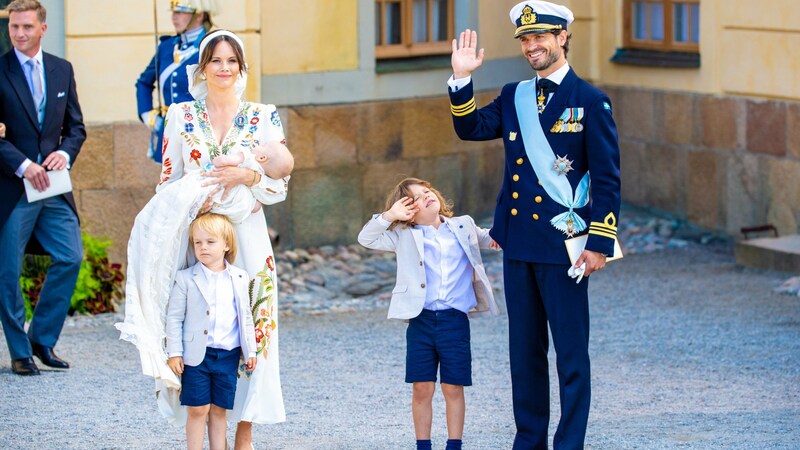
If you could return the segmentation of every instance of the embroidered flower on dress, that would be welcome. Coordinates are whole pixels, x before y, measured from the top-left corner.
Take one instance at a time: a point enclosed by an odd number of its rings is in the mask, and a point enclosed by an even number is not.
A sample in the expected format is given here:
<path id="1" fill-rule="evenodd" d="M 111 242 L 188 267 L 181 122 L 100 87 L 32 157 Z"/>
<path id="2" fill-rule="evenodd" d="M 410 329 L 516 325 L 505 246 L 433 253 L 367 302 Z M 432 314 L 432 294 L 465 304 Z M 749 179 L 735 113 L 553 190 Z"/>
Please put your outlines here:
<path id="1" fill-rule="evenodd" d="M 266 264 L 270 271 L 276 270 L 275 269 L 273 256 L 270 255 L 267 259 L 266 262 Z"/>
<path id="2" fill-rule="evenodd" d="M 194 131 L 194 127 L 193 123 L 189 122 L 187 122 L 184 128 L 186 133 L 191 133 Z"/>
<path id="3" fill-rule="evenodd" d="M 254 116 L 250 121 L 250 124 L 253 125 L 257 125 L 260 119 L 259 118 Z"/>
<path id="4" fill-rule="evenodd" d="M 193 149 L 190 153 L 190 157 L 191 161 L 196 163 L 199 167 L 200 166 L 199 159 L 201 158 L 201 154 L 199 150 L 195 149 Z"/>
<path id="5" fill-rule="evenodd" d="M 279 115 L 277 111 L 273 111 L 270 118 L 273 125 L 277 127 L 281 127 L 281 123 Z"/>
<path id="6" fill-rule="evenodd" d="M 260 343 L 264 336 L 263 330 L 257 329 L 255 331 L 256 342 L 259 343 Z"/>
<path id="7" fill-rule="evenodd" d="M 246 123 L 246 119 L 241 113 L 234 118 L 234 123 L 237 128 L 242 129 Z"/>

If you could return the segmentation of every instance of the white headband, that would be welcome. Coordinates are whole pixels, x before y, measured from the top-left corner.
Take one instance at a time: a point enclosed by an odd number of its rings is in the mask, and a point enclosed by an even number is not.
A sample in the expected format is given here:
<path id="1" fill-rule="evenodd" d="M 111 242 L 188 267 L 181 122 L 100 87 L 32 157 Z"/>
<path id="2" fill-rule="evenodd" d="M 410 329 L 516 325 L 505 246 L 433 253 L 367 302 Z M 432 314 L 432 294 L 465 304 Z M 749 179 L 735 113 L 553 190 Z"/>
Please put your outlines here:
<path id="1" fill-rule="evenodd" d="M 214 38 L 218 36 L 227 36 L 231 38 L 238 44 L 242 51 L 242 55 L 244 56 L 244 44 L 238 36 L 232 32 L 222 29 L 209 32 L 202 40 L 199 47 L 199 51 L 200 59 L 202 59 L 203 52 L 209 42 Z"/>
<path id="2" fill-rule="evenodd" d="M 205 99 L 208 94 L 207 82 L 204 80 L 199 80 L 195 83 L 196 79 L 195 72 L 199 64 L 193 64 L 186 67 L 188 82 L 188 88 L 191 95 L 198 100 Z M 199 47 L 199 56 L 201 61 L 203 58 L 203 53 L 208 43 L 213 39 L 219 36 L 227 36 L 234 40 L 240 46 L 244 58 L 244 45 L 240 38 L 233 33 L 227 30 L 216 30 L 207 34 L 202 40 Z M 247 74 L 240 71 L 239 76 L 235 82 L 234 88 L 237 96 L 241 98 L 245 90 L 247 78 Z"/>

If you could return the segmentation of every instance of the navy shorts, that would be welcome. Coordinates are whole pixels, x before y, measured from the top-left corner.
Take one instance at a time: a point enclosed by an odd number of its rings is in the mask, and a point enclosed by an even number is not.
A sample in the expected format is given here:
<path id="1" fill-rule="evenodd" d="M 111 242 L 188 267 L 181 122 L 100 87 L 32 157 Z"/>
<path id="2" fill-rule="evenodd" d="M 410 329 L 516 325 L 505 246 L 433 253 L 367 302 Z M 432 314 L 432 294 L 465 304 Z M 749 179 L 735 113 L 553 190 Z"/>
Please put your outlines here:
<path id="1" fill-rule="evenodd" d="M 410 320 L 406 335 L 407 345 L 405 382 L 409 383 L 420 382 L 437 382 L 437 370 L 440 374 L 442 383 L 465 386 L 472 385 L 471 370 L 470 328 L 467 314 L 455 309 L 433 311 L 423 309 L 420 315 Z"/>
<path id="2" fill-rule="evenodd" d="M 231 350 L 225 350 L 207 347 L 205 356 L 201 364 L 194 366 L 185 365 L 182 377 L 182 388 L 180 396 L 181 404 L 185 406 L 204 406 L 210 404 L 229 410 L 233 408 L 238 374 L 238 369 L 241 353 L 241 348 L 237 347 Z"/>

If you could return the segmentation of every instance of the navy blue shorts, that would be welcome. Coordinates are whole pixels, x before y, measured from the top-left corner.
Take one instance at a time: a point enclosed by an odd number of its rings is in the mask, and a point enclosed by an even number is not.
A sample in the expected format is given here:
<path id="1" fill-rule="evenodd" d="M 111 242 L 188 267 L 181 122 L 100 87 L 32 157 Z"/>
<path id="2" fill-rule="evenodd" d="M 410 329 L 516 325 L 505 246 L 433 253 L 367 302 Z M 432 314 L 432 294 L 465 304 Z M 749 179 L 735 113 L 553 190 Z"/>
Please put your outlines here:
<path id="1" fill-rule="evenodd" d="M 238 374 L 238 369 L 241 353 L 241 348 L 237 347 L 231 350 L 225 350 L 207 347 L 205 356 L 201 364 L 197 366 L 184 365 L 184 372 L 182 376 L 182 388 L 180 396 L 181 404 L 185 406 L 204 406 L 210 404 L 229 410 L 233 408 Z"/>
<path id="2" fill-rule="evenodd" d="M 455 309 L 437 311 L 423 310 L 420 315 L 410 320 L 406 335 L 407 345 L 405 382 L 409 383 L 420 382 L 437 382 L 437 370 L 440 374 L 442 383 L 465 386 L 471 386 L 471 357 L 469 320 L 467 314 Z"/>

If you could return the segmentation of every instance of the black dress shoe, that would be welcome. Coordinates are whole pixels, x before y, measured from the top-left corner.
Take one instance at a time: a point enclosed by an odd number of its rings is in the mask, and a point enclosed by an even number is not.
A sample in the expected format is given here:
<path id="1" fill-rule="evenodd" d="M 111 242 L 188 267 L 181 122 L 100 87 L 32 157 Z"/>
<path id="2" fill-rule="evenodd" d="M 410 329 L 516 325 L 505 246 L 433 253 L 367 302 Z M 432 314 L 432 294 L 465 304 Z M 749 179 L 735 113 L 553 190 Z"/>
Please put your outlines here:
<path id="1" fill-rule="evenodd" d="M 42 363 L 47 366 L 59 369 L 67 369 L 70 367 L 68 363 L 60 358 L 54 353 L 52 348 L 43 346 L 31 341 L 31 344 L 33 355 L 39 358 Z"/>
<path id="2" fill-rule="evenodd" d="M 34 361 L 32 357 L 18 359 L 12 361 L 12 370 L 15 374 L 27 376 L 28 375 L 40 375 L 40 372 Z"/>

